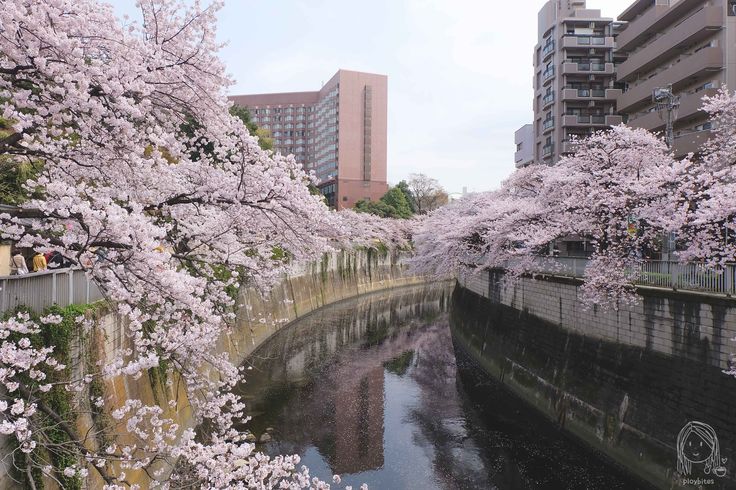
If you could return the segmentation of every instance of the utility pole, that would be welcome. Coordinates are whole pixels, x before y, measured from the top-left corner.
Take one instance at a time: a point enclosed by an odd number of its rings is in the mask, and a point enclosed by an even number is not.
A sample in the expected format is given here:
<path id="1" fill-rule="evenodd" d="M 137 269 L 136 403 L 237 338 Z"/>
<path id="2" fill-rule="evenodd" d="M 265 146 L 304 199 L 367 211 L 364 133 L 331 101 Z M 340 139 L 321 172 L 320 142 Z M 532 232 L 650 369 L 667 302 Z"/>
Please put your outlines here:
<path id="1" fill-rule="evenodd" d="M 666 87 L 659 88 L 655 88 L 653 92 L 652 99 L 658 112 L 664 116 L 666 124 L 665 141 L 669 149 L 672 149 L 674 142 L 674 132 L 673 127 L 674 123 L 680 103 L 680 97 L 673 94 L 671 84 Z M 665 245 L 664 256 L 668 262 L 668 266 L 676 247 L 676 237 L 674 233 L 669 233 L 666 239 Z"/>
<path id="2" fill-rule="evenodd" d="M 662 115 L 663 111 L 666 124 L 665 141 L 670 150 L 674 143 L 674 133 L 673 126 L 680 103 L 680 97 L 673 94 L 672 89 L 672 85 L 668 85 L 667 87 L 655 88 L 653 92 L 652 99 L 658 112 Z"/>

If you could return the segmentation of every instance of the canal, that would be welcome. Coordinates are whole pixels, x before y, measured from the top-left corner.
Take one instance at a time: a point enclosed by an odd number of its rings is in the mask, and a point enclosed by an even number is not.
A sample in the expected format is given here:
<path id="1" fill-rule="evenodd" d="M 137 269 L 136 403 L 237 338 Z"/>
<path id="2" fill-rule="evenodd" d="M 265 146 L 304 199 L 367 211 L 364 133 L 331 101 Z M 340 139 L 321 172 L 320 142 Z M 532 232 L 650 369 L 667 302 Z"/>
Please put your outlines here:
<path id="1" fill-rule="evenodd" d="M 519 489 L 530 488 L 629 489 L 650 488 L 588 447 L 568 437 L 555 424 L 505 389 L 504 385 L 482 372 L 452 338 L 449 311 L 452 299 L 452 283 L 403 288 L 356 298 L 323 308 L 280 331 L 250 357 L 247 382 L 238 388 L 253 418 L 244 426 L 258 437 L 272 440 L 259 444 L 259 449 L 270 454 L 299 454 L 314 476 L 329 480 L 332 474 L 342 475 L 342 486 L 351 484 L 356 490 L 363 482 L 376 489 Z"/>

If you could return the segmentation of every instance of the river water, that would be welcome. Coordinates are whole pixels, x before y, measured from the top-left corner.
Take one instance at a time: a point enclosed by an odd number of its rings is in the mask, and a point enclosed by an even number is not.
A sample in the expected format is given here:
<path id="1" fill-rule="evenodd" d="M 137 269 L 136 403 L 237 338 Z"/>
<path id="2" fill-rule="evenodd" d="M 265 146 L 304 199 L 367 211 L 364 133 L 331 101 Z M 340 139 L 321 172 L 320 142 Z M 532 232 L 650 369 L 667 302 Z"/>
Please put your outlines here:
<path id="1" fill-rule="evenodd" d="M 244 426 L 258 436 L 270 429 L 273 440 L 258 447 L 270 454 L 299 454 L 314 475 L 331 482 L 331 474 L 341 474 L 343 485 L 357 489 L 363 482 L 376 489 L 564 489 L 634 489 L 647 487 L 592 451 L 567 437 L 551 423 L 479 370 L 453 343 L 447 312 L 451 296 L 451 284 L 424 287 L 402 288 L 346 301 L 325 308 L 288 326 L 263 345 L 247 362 L 253 367 L 240 389 L 253 419 Z"/>

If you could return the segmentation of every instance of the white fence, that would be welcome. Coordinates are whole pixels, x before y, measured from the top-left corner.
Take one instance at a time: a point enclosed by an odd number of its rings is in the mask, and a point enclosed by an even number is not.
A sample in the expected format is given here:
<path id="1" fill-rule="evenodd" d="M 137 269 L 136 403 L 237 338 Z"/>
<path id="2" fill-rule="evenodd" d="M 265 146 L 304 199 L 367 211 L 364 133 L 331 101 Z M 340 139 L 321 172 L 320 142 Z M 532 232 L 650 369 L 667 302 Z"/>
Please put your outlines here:
<path id="1" fill-rule="evenodd" d="M 632 271 L 636 284 L 686 290 L 690 290 L 732 295 L 736 294 L 736 264 L 729 264 L 716 268 L 709 267 L 704 264 L 672 261 L 652 261 L 648 260 L 634 263 Z M 582 278 L 589 260 L 585 258 L 561 257 L 539 257 L 535 262 L 535 269 L 540 273 Z"/>
<path id="2" fill-rule="evenodd" d="M 56 271 L 49 271 L 9 276 L 0 276 L 0 314 L 13 310 L 19 306 L 25 306 L 34 311 L 39 312 L 55 304 L 63 307 L 73 304 L 87 304 L 102 299 L 102 295 L 96 284 L 88 279 L 84 272 L 78 269 L 63 269 Z"/>

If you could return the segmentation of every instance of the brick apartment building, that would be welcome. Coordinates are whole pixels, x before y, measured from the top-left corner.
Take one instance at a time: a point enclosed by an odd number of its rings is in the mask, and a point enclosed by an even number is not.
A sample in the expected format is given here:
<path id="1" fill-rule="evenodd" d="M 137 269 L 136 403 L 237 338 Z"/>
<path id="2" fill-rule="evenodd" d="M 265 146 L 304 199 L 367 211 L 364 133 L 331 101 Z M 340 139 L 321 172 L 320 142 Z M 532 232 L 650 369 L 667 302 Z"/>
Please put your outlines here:
<path id="1" fill-rule="evenodd" d="M 338 209 L 351 207 L 360 199 L 378 200 L 388 190 L 387 177 L 387 76 L 344 70 L 339 70 L 319 91 L 230 96 L 235 105 L 248 107 L 258 127 L 270 130 L 274 141 L 274 151 L 284 154 L 292 154 L 307 171 L 314 171 L 320 181 L 319 187 L 331 207 Z"/>
<path id="2" fill-rule="evenodd" d="M 636 0 L 618 16 L 618 21 L 601 17 L 599 10 L 587 10 L 585 0 L 549 0 L 539 12 L 539 39 L 534 54 L 534 120 L 532 134 L 519 130 L 515 135 L 517 167 L 529 164 L 530 160 L 521 156 L 531 148 L 534 162 L 552 164 L 573 149 L 570 140 L 571 135 L 583 136 L 622 122 L 657 132 L 664 131 L 665 119 L 652 100 L 653 89 L 670 87 L 679 100 L 679 107 L 675 113 L 673 150 L 678 157 L 690 152 L 697 153 L 710 135 L 710 125 L 704 112 L 700 110 L 703 95 L 712 95 L 723 83 L 732 91 L 736 86 L 736 50 L 726 47 L 736 39 L 736 0 Z"/>

